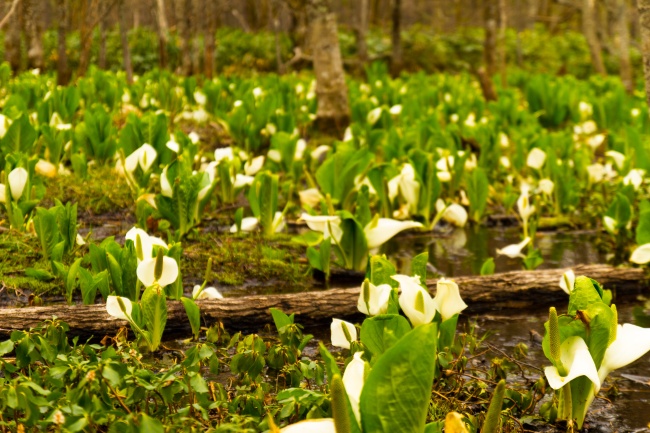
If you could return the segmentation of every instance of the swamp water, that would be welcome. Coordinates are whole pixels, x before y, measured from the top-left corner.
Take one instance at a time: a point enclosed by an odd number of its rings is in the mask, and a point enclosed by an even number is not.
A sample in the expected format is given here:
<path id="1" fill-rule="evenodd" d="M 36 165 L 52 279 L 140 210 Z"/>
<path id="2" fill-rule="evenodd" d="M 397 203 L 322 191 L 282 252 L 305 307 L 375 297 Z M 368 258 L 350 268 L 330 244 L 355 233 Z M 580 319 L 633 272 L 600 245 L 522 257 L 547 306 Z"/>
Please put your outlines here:
<path id="1" fill-rule="evenodd" d="M 398 272 L 410 274 L 410 259 L 423 251 L 429 251 L 430 271 L 448 277 L 454 277 L 478 274 L 484 261 L 490 257 L 495 257 L 496 273 L 522 269 L 521 260 L 496 255 L 496 249 L 520 241 L 520 231 L 519 227 L 480 227 L 438 230 L 432 235 L 406 234 L 393 239 L 381 249 L 398 268 Z M 645 356 L 626 368 L 612 372 L 599 395 L 603 396 L 614 383 L 619 393 L 610 401 L 598 397 L 592 405 L 585 426 L 587 432 L 633 432 L 650 431 L 650 356 Z M 466 328 L 469 321 L 475 322 L 477 335 L 488 333 L 487 344 L 511 356 L 516 344 L 523 343 L 528 346 L 528 357 L 521 362 L 541 368 L 538 370 L 529 370 L 524 377 L 515 372 L 509 374 L 515 381 L 534 382 L 542 373 L 543 367 L 550 364 L 544 356 L 541 346 L 541 336 L 544 332 L 543 324 L 547 319 L 548 310 L 524 312 L 518 311 L 507 312 L 501 311 L 494 315 L 464 316 L 459 324 L 459 332 Z M 547 269 L 569 267 L 581 264 L 607 263 L 607 256 L 596 248 L 598 237 L 597 232 L 551 232 L 539 231 L 535 239 L 535 244 L 541 251 L 545 262 L 537 269 Z M 271 286 L 265 289 L 216 285 L 227 298 L 255 294 L 271 294 L 279 292 Z M 2 292 L 0 296 L 0 306 L 26 305 L 29 293 L 24 293 L 19 296 Z M 632 312 L 634 308 L 639 308 L 640 302 L 618 305 L 621 323 L 635 323 Z M 541 422 L 523 426 L 528 431 L 561 432 L 560 428 Z M 316 335 L 316 339 L 329 343 L 329 329 L 323 328 L 304 330 Z M 330 287 L 356 287 L 361 283 L 353 280 L 339 281 L 335 279 L 330 283 Z M 123 232 L 130 227 L 107 227 L 103 234 L 110 235 Z M 493 350 L 485 359 L 485 367 L 489 368 L 489 359 L 500 355 Z M 312 290 L 324 290 L 324 285 L 314 284 Z M 63 302 L 63 298 L 47 300 L 52 303 Z M 566 309 L 566 305 L 556 305 L 560 312 Z"/>

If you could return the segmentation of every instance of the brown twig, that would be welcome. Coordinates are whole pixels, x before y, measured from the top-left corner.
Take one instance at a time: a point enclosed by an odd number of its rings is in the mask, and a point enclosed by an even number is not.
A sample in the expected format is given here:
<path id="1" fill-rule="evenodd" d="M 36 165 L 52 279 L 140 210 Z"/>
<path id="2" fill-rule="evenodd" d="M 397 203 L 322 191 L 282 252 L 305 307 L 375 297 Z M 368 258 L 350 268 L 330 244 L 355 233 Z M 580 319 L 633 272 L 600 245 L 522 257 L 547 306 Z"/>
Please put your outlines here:
<path id="1" fill-rule="evenodd" d="M 0 29 L 5 26 L 9 19 L 13 14 L 15 11 L 17 6 L 20 1 L 21 0 L 13 0 L 13 2 L 9 10 L 5 16 L 0 23 Z"/>

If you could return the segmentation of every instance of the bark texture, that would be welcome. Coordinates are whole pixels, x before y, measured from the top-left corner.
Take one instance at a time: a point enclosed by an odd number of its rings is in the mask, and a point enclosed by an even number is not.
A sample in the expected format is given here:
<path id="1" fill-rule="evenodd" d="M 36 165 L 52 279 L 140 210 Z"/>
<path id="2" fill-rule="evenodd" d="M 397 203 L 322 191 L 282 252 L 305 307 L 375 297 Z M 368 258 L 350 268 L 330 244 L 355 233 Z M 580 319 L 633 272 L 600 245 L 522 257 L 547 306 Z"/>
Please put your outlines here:
<path id="1" fill-rule="evenodd" d="M 231 330 L 256 330 L 273 321 L 268 308 L 278 308 L 288 313 L 296 313 L 297 322 L 304 325 L 322 325 L 330 322 L 333 317 L 342 318 L 361 319 L 356 307 L 360 289 L 352 288 L 293 294 L 243 297 L 199 302 L 203 324 L 208 327 L 219 321 Z M 468 315 L 489 312 L 520 310 L 537 311 L 553 305 L 565 305 L 568 297 L 557 285 L 565 269 L 534 271 L 517 271 L 485 276 L 456 277 L 462 296 L 469 308 L 463 312 Z M 56 306 L 0 309 L 0 334 L 8 334 L 15 330 L 29 329 L 54 316 L 67 322 L 73 334 L 100 336 L 113 333 L 128 323 L 108 316 L 104 304 L 87 306 Z M 632 298 L 647 289 L 650 278 L 639 268 L 615 268 L 605 265 L 584 265 L 573 268 L 577 275 L 586 275 L 600 282 L 605 288 L 614 290 L 617 302 Z M 186 335 L 190 328 L 182 303 L 169 301 L 166 336 Z M 432 295 L 435 294 L 436 280 L 428 280 L 427 284 Z"/>
<path id="2" fill-rule="evenodd" d="M 2 19 L 7 23 L 7 27 L 4 40 L 5 54 L 5 60 L 8 61 L 14 74 L 18 74 L 22 68 L 21 37 L 21 21 L 19 18 L 22 12 L 22 3 L 19 1 L 15 1 L 7 15 L 11 17 L 7 20 Z"/>
<path id="3" fill-rule="evenodd" d="M 313 65 L 316 78 L 316 91 L 318 99 L 317 117 L 316 121 L 318 130 L 326 132 L 333 132 L 341 135 L 349 123 L 350 115 L 347 88 L 345 81 L 342 59 L 338 38 L 336 15 L 330 11 L 328 2 L 324 0 L 308 0 L 306 7 L 309 23 L 311 53 L 313 57 Z"/>
<path id="4" fill-rule="evenodd" d="M 628 8 L 625 0 L 609 0 L 609 6 L 611 11 L 615 38 L 617 47 L 617 52 L 619 59 L 619 71 L 622 82 L 627 92 L 631 94 L 634 89 L 633 71 L 630 58 L 630 33 L 628 19 Z"/>
<path id="5" fill-rule="evenodd" d="M 367 44 L 368 20 L 368 0 L 357 0 L 353 2 L 357 9 L 356 18 L 358 21 L 354 28 L 356 40 L 357 51 L 358 59 L 361 64 L 365 64 L 368 59 Z"/>
<path id="6" fill-rule="evenodd" d="M 68 62 L 66 47 L 66 42 L 68 30 L 68 14 L 69 4 L 68 0 L 58 0 L 57 4 L 58 16 L 57 41 L 57 84 L 64 86 L 68 84 L 70 80 L 70 72 Z"/>
<path id="7" fill-rule="evenodd" d="M 125 6 L 125 0 L 119 0 L 118 8 L 119 20 L 119 26 L 122 49 L 123 57 L 123 64 L 128 84 L 133 84 L 133 70 L 131 60 L 130 45 L 129 47 L 127 24 Z"/>
<path id="8" fill-rule="evenodd" d="M 643 57 L 644 71 L 644 75 L 646 90 L 646 97 L 648 105 L 650 106 L 650 0 L 638 0 L 638 12 L 640 25 L 641 45 L 641 50 Z"/>
<path id="9" fill-rule="evenodd" d="M 601 44 L 597 34 L 596 11 L 595 4 L 595 0 L 582 0 L 582 30 L 589 47 L 593 67 L 595 72 L 599 74 L 605 75 L 606 71 L 603 60 Z"/>
<path id="10" fill-rule="evenodd" d="M 43 3 L 38 0 L 24 0 L 24 5 L 25 27 L 28 43 L 28 67 L 32 69 L 37 68 L 42 69 L 44 65 L 44 58 L 43 37 L 44 27 L 42 18 L 43 14 Z"/>
<path id="11" fill-rule="evenodd" d="M 393 0 L 392 21 L 392 46 L 391 69 L 391 73 L 394 77 L 398 76 L 403 66 L 403 50 L 401 36 L 401 14 L 402 0 Z"/>

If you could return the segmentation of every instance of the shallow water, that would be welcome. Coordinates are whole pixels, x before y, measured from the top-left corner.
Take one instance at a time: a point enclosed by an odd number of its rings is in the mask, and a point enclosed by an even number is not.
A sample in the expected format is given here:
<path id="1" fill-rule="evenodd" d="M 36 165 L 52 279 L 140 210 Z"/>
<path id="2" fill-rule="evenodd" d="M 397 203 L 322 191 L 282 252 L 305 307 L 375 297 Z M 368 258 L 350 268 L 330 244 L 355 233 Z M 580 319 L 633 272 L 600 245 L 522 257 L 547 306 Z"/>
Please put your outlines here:
<path id="1" fill-rule="evenodd" d="M 493 227 L 477 226 L 435 232 L 431 235 L 408 235 L 395 238 L 385 245 L 383 252 L 400 266 L 402 272 L 408 272 L 409 262 L 412 257 L 425 251 L 429 252 L 429 261 L 441 275 L 451 277 L 455 276 L 478 275 L 485 260 L 491 257 L 495 258 L 495 272 L 504 272 L 524 269 L 521 259 L 511 259 L 505 256 L 497 256 L 496 249 L 521 242 L 521 229 L 517 227 Z M 596 232 L 582 232 L 538 231 L 534 243 L 541 251 L 545 262 L 537 269 L 554 269 L 584 264 L 607 263 L 606 255 L 597 250 L 595 246 L 598 236 Z"/>
<path id="2" fill-rule="evenodd" d="M 650 432 L 650 355 L 645 355 L 633 363 L 610 374 L 601 389 L 599 396 L 605 396 L 609 388 L 615 384 L 619 394 L 610 401 L 600 398 L 596 398 L 589 410 L 585 424 L 585 430 L 589 432 Z M 544 332 L 543 324 L 547 319 L 547 314 L 540 312 L 532 312 L 528 315 L 516 314 L 504 316 L 495 316 L 485 315 L 469 319 L 476 320 L 478 334 L 490 332 L 486 342 L 495 346 L 509 354 L 513 353 L 513 348 L 520 343 L 525 343 L 529 348 L 528 357 L 524 362 L 541 367 L 551 364 L 543 354 L 541 343 L 537 338 L 531 339 L 531 330 L 542 336 Z M 634 323 L 632 311 L 638 304 L 617 305 L 619 314 L 619 323 Z M 528 376 L 534 379 L 539 378 L 539 373 L 533 373 Z M 558 305 L 558 310 L 562 311 L 567 307 Z"/>

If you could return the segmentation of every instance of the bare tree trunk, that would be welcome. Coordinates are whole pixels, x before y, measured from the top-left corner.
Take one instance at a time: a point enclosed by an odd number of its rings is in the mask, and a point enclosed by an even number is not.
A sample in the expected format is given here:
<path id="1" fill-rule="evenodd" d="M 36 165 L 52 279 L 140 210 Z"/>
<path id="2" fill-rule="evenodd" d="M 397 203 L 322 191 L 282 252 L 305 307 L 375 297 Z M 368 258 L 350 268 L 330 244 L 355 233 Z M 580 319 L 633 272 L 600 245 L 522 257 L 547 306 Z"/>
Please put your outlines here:
<path id="1" fill-rule="evenodd" d="M 21 9 L 22 3 L 17 3 L 11 18 L 7 22 L 8 24 L 5 36 L 4 45 L 5 43 L 5 59 L 10 63 L 13 73 L 17 74 L 21 71 L 22 67 L 21 36 L 21 26 L 19 17 L 21 13 Z"/>
<path id="2" fill-rule="evenodd" d="M 25 26 L 28 42 L 28 67 L 42 69 L 44 65 L 43 58 L 44 54 L 43 43 L 43 5 L 41 1 L 37 0 L 23 0 L 25 22 Z"/>
<path id="3" fill-rule="evenodd" d="M 156 10 L 157 26 L 157 30 L 159 41 L 159 64 L 161 68 L 165 68 L 167 65 L 167 56 L 168 36 L 169 32 L 167 19 L 166 14 L 165 0 L 156 0 Z"/>
<path id="4" fill-rule="evenodd" d="M 621 79 L 627 92 L 631 94 L 634 90 L 634 84 L 633 71 L 630 58 L 630 40 L 627 5 L 625 0 L 609 0 L 609 4 L 612 14 L 612 18 L 614 27 L 614 31 L 617 41 L 617 51 L 619 58 L 619 66 Z"/>
<path id="5" fill-rule="evenodd" d="M 485 30 L 484 49 L 484 55 L 485 69 L 486 73 L 490 78 L 494 76 L 497 70 L 498 63 L 497 42 L 498 2 L 491 0 L 484 0 L 484 26 Z"/>
<path id="6" fill-rule="evenodd" d="M 313 59 L 313 65 L 316 78 L 316 91 L 318 98 L 317 118 L 316 122 L 319 129 L 325 132 L 334 132 L 341 135 L 349 123 L 350 111 L 341 55 L 338 38 L 336 16 L 331 12 L 327 0 L 307 0 L 307 14 L 309 22 L 310 38 L 310 43 Z"/>
<path id="7" fill-rule="evenodd" d="M 357 0 L 353 2 L 358 10 L 355 17 L 358 21 L 354 28 L 356 38 L 357 52 L 359 62 L 363 65 L 367 62 L 368 58 L 367 46 L 368 16 L 368 0 Z"/>
<path id="8" fill-rule="evenodd" d="M 106 31 L 107 23 L 107 19 L 110 8 L 110 6 L 108 3 L 102 2 L 99 8 L 100 17 L 99 22 L 100 38 L 99 42 L 98 65 L 99 68 L 105 70 L 107 67 L 106 43 L 107 37 Z"/>
<path id="9" fill-rule="evenodd" d="M 70 80 L 70 71 L 68 65 L 66 46 L 66 41 L 68 29 L 68 20 L 69 0 L 58 0 L 57 4 L 58 14 L 58 21 L 57 32 L 58 42 L 57 53 L 58 57 L 57 62 L 57 84 L 64 86 L 68 84 Z"/>
<path id="10" fill-rule="evenodd" d="M 401 36 L 401 12 L 402 0 L 393 0 L 392 21 L 392 45 L 391 68 L 391 72 L 393 76 L 398 76 L 403 66 L 403 54 Z"/>
<path id="11" fill-rule="evenodd" d="M 81 47 L 79 64 L 78 69 L 78 75 L 83 76 L 85 75 L 89 66 L 92 44 L 94 16 L 96 5 L 93 0 L 81 0 L 80 14 L 81 26 L 80 38 L 81 40 Z"/>
<path id="12" fill-rule="evenodd" d="M 504 89 L 507 85 L 507 57 L 506 42 L 507 20 L 507 13 L 506 0 L 498 0 L 498 20 L 499 22 L 498 27 L 497 52 L 498 63 L 502 86 Z"/>
<path id="13" fill-rule="evenodd" d="M 133 70 L 131 60 L 131 55 L 128 38 L 128 32 L 127 28 L 125 4 L 125 0 L 119 0 L 118 8 L 119 22 L 120 34 L 123 56 L 123 65 L 126 75 L 128 84 L 133 84 Z"/>
<path id="14" fill-rule="evenodd" d="M 650 106 L 650 0 L 637 0 L 640 29 L 641 41 L 641 49 L 643 57 L 644 69 L 644 75 L 646 91 L 646 97 L 648 105 Z"/>
<path id="15" fill-rule="evenodd" d="M 269 23 L 271 24 L 272 30 L 274 34 L 275 44 L 275 53 L 277 69 L 278 74 L 282 75 L 286 72 L 285 69 L 285 65 L 283 61 L 282 56 L 280 38 L 280 34 L 279 9 L 282 5 L 276 0 L 268 0 L 268 9 Z"/>
<path id="16" fill-rule="evenodd" d="M 185 75 L 190 75 L 192 68 L 192 51 L 191 42 L 189 36 L 189 27 L 191 24 L 189 20 L 189 16 L 191 9 L 191 0 L 175 0 L 176 14 L 178 20 L 177 25 L 179 41 L 179 47 L 181 54 L 181 72 Z"/>
<path id="17" fill-rule="evenodd" d="M 602 49 L 596 30 L 596 21 L 595 0 L 582 0 L 582 29 L 590 50 L 592 62 L 595 72 L 599 74 L 605 75 L 606 71 L 602 57 Z"/>
<path id="18" fill-rule="evenodd" d="M 192 68 L 191 74 L 201 74 L 201 45 L 199 36 L 203 30 L 204 24 L 204 16 L 203 11 L 200 11 L 196 0 L 195 1 L 189 0 L 190 9 L 188 9 L 188 29 L 190 29 L 191 46 L 192 48 L 191 52 Z"/>
<path id="19" fill-rule="evenodd" d="M 206 15 L 206 20 L 204 34 L 204 73 L 207 79 L 212 79 L 214 75 L 215 65 L 215 41 L 217 6 L 213 0 L 204 1 L 204 12 Z"/>

